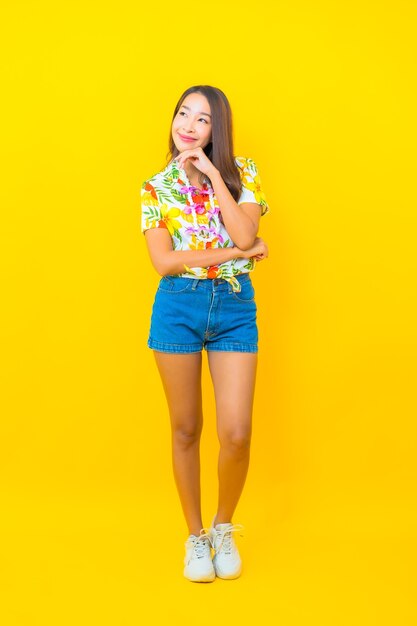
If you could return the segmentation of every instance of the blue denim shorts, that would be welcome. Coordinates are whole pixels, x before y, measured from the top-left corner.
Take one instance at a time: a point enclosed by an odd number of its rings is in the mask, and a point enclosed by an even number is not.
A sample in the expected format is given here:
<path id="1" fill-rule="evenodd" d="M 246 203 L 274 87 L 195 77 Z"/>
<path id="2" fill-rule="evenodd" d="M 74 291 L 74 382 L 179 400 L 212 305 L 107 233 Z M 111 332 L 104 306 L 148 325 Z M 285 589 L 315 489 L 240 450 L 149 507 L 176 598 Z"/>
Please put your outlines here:
<path id="1" fill-rule="evenodd" d="M 161 278 L 155 297 L 152 311 L 150 332 L 147 344 L 149 348 L 162 352 L 181 354 L 200 352 L 203 348 L 210 351 L 247 352 L 256 353 L 258 349 L 257 309 L 254 290 L 250 276 L 246 273 L 236 276 L 242 288 L 240 292 L 234 292 L 230 283 L 223 279 L 199 279 L 168 275 Z"/>

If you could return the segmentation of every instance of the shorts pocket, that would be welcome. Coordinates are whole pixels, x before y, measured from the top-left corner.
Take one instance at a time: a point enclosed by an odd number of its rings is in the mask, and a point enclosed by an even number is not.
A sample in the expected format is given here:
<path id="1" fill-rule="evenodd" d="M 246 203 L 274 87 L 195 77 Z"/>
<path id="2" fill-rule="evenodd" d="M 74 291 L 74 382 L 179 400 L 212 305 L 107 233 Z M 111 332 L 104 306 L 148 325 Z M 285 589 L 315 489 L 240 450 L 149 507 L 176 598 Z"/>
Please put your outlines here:
<path id="1" fill-rule="evenodd" d="M 241 286 L 241 292 L 232 292 L 234 298 L 240 302 L 245 303 L 250 303 L 254 302 L 255 298 L 255 291 L 251 281 L 245 281 Z"/>
<path id="2" fill-rule="evenodd" d="M 171 276 L 163 276 L 160 281 L 158 288 L 158 291 L 162 292 L 171 293 L 181 293 L 187 291 L 190 287 L 192 283 L 193 279 Z"/>

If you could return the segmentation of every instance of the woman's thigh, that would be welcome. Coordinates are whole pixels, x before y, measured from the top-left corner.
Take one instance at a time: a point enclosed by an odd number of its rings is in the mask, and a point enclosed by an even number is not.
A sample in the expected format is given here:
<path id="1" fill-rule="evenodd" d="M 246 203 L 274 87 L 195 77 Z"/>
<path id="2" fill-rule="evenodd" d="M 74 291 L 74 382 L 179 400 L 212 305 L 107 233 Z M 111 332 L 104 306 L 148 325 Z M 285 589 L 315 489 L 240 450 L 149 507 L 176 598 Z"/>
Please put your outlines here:
<path id="1" fill-rule="evenodd" d="M 201 431 L 203 419 L 202 410 L 201 369 L 202 357 L 201 352 L 188 354 L 163 353 L 154 350 L 154 355 L 162 382 L 169 409 L 172 429 L 180 431 L 185 435 L 193 435 Z"/>
<path id="2" fill-rule="evenodd" d="M 236 352 L 208 351 L 209 366 L 215 393 L 217 416 L 217 429 L 220 440 L 225 439 L 244 440 L 250 438 L 252 414 L 257 364 L 257 354 Z"/>

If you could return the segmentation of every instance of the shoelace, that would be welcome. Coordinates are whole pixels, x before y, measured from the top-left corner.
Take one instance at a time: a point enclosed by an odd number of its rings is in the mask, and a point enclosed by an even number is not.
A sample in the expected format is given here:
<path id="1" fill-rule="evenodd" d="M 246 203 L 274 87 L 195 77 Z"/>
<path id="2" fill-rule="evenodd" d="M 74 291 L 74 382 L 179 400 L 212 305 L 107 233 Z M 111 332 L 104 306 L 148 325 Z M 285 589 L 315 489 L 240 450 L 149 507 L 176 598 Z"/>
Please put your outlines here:
<path id="1" fill-rule="evenodd" d="M 211 541 L 208 529 L 202 529 L 199 536 L 195 539 L 190 540 L 193 544 L 193 556 L 198 558 L 202 558 L 206 556 L 210 550 Z"/>
<path id="2" fill-rule="evenodd" d="M 214 528 L 214 540 L 212 544 L 217 553 L 222 549 L 226 554 L 231 554 L 232 550 L 232 533 L 243 529 L 245 527 L 241 524 L 236 524 L 226 529 L 221 531 Z M 220 541 L 216 549 L 215 546 L 216 541 L 220 536 Z"/>

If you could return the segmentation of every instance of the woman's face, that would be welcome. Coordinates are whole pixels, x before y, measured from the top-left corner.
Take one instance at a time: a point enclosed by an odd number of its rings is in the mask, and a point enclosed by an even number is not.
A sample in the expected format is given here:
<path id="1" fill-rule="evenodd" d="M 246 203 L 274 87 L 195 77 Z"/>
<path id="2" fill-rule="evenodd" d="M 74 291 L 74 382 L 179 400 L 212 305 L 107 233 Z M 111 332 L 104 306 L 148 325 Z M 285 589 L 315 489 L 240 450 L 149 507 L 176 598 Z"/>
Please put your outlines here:
<path id="1" fill-rule="evenodd" d="M 211 118 L 211 110 L 207 99 L 204 95 L 195 92 L 190 94 L 185 98 L 174 119 L 172 125 L 172 135 L 175 145 L 180 152 L 190 149 L 194 149 L 198 147 L 204 148 L 210 142 L 212 129 Z"/>

